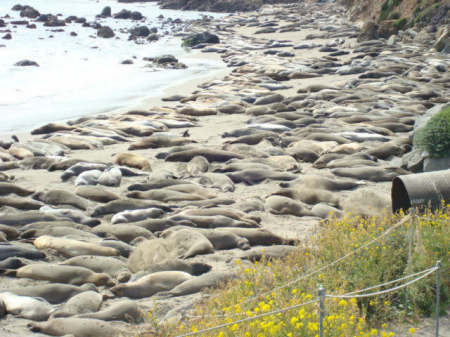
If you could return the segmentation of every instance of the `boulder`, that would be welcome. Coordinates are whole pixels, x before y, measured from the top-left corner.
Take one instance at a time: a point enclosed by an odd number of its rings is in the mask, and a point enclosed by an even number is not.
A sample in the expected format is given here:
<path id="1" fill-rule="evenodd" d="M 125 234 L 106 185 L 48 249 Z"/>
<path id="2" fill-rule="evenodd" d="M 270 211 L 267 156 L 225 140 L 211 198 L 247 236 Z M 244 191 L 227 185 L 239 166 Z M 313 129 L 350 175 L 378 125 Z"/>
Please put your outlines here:
<path id="1" fill-rule="evenodd" d="M 111 11 L 111 7 L 107 6 L 105 7 L 104 7 L 100 14 L 97 16 L 100 17 L 104 18 L 111 17 L 112 13 Z"/>
<path id="2" fill-rule="evenodd" d="M 22 60 L 17 62 L 13 65 L 18 66 L 22 66 L 20 67 L 27 66 L 34 66 L 39 67 L 38 63 L 34 61 L 30 60 Z"/>
<path id="3" fill-rule="evenodd" d="M 130 34 L 131 34 L 138 37 L 146 37 L 150 35 L 151 31 L 147 26 L 138 26 L 134 27 L 129 30 Z"/>
<path id="4" fill-rule="evenodd" d="M 115 35 L 112 29 L 108 26 L 101 26 L 101 27 L 97 29 L 97 36 L 104 38 L 111 38 L 115 36 Z"/>
<path id="5" fill-rule="evenodd" d="M 184 39 L 183 40 L 183 46 L 192 47 L 201 44 L 210 43 L 208 44 L 213 44 L 220 43 L 220 40 L 218 36 L 205 31 L 205 32 L 195 34 L 191 35 Z"/>
<path id="6" fill-rule="evenodd" d="M 361 29 L 361 32 L 357 39 L 358 42 L 362 41 L 373 40 L 378 38 L 378 30 L 379 26 L 374 22 L 370 21 L 365 23 Z"/>
<path id="7" fill-rule="evenodd" d="M 36 18 L 40 16 L 40 15 L 39 11 L 30 6 L 26 6 L 21 10 L 20 15 L 21 17 L 34 18 Z"/>

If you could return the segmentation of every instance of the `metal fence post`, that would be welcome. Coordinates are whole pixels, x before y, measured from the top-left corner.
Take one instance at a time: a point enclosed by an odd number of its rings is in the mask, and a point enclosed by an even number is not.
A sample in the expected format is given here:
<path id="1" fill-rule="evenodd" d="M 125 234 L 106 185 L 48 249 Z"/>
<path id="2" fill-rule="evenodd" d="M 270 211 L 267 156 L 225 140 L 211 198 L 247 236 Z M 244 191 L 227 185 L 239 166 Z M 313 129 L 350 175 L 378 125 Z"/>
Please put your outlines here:
<path id="1" fill-rule="evenodd" d="M 411 216 L 410 227 L 409 225 L 408 236 L 408 257 L 406 270 L 406 274 L 410 274 L 411 272 L 412 256 L 412 249 L 414 237 L 414 232 L 416 216 L 416 211 L 415 207 L 412 207 L 410 212 Z M 405 310 L 407 314 L 408 312 L 409 294 L 408 287 L 406 287 L 405 290 Z"/>
<path id="2" fill-rule="evenodd" d="M 439 337 L 439 327 L 440 299 L 440 274 L 441 262 L 439 259 L 436 264 L 436 269 L 437 267 L 436 274 L 436 337 Z"/>
<path id="3" fill-rule="evenodd" d="M 319 316 L 319 337 L 323 337 L 324 333 L 323 328 L 323 321 L 325 313 L 325 306 L 324 302 L 325 298 L 325 290 L 321 285 L 318 290 L 318 294 L 320 302 L 319 303 L 319 311 L 320 309 Z"/>

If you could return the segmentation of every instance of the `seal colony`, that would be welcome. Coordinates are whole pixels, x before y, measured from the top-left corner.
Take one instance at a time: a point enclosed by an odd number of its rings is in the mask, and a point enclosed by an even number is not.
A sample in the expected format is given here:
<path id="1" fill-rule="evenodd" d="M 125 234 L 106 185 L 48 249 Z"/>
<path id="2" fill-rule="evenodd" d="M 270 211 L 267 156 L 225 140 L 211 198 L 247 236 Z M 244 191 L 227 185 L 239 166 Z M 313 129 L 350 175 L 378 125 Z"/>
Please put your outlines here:
<path id="1" fill-rule="evenodd" d="M 0 299 L 5 317 L 0 322 L 0 334 L 10 336 L 35 335 L 114 336 L 145 320 L 146 311 L 156 309 L 154 315 L 160 322 L 182 318 L 203 295 L 202 290 L 237 276 L 236 259 L 251 263 L 263 257 L 279 258 L 288 254 L 330 215 L 339 216 L 347 211 L 364 216 L 378 214 L 390 206 L 390 180 L 397 175 L 408 173 L 401 157 L 411 150 L 410 132 L 417 117 L 436 104 L 447 103 L 450 91 L 449 58 L 413 41 L 381 40 L 356 42 L 360 30 L 345 18 L 344 9 L 333 3 L 300 3 L 290 5 L 265 6 L 257 12 L 230 15 L 215 23 L 221 43 L 195 46 L 205 53 L 218 53 L 231 70 L 227 76 L 202 83 L 195 91 L 169 96 L 158 106 L 80 119 L 42 127 L 12 143 L 2 142 L 0 174 Z M 192 33 L 213 29 L 209 21 L 199 21 L 191 27 Z M 151 126 L 154 134 L 142 137 L 138 131 L 141 125 Z M 25 332 L 24 319 L 32 332 Z"/>

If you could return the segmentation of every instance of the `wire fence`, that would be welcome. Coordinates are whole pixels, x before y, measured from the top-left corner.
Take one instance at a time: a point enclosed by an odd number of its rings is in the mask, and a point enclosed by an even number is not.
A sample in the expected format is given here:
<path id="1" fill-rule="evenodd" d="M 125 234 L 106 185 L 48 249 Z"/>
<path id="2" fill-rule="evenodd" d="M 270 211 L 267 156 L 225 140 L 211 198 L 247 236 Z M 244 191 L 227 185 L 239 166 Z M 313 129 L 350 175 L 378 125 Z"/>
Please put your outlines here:
<path id="1" fill-rule="evenodd" d="M 313 276 L 326 270 L 336 265 L 350 257 L 353 256 L 362 250 L 376 243 L 391 233 L 396 229 L 400 227 L 413 217 L 409 214 L 404 217 L 399 221 L 378 236 L 370 240 L 358 247 L 335 260 L 320 267 L 310 271 L 288 282 L 274 288 L 268 291 L 262 292 L 253 296 L 249 297 L 240 303 L 240 305 L 250 303 L 280 290 L 284 289 L 297 283 L 303 280 Z M 229 318 L 242 316 L 245 314 L 233 314 L 231 315 L 214 315 L 209 317 L 214 317 Z M 196 320 L 205 318 L 205 316 L 201 316 L 185 315 L 191 320 Z"/>
<path id="2" fill-rule="evenodd" d="M 325 293 L 325 289 L 321 287 L 318 290 L 318 297 L 308 302 L 302 303 L 271 311 L 234 321 L 229 322 L 212 327 L 179 335 L 175 337 L 184 337 L 195 336 L 232 326 L 252 321 L 264 317 L 282 313 L 308 305 L 316 303 L 319 303 L 319 336 L 322 337 L 324 332 L 323 325 L 323 320 L 325 316 L 325 299 L 328 298 L 343 299 L 360 298 L 378 296 L 388 293 L 394 292 L 407 287 L 421 280 L 434 273 L 437 275 L 436 280 L 436 332 L 435 336 L 439 337 L 439 322 L 440 272 L 441 264 L 438 260 L 435 266 L 391 281 L 382 283 L 359 290 L 343 294 L 329 295 Z M 390 285 L 413 278 L 414 276 L 415 278 L 398 285 L 391 288 L 368 293 L 365 292 Z"/>

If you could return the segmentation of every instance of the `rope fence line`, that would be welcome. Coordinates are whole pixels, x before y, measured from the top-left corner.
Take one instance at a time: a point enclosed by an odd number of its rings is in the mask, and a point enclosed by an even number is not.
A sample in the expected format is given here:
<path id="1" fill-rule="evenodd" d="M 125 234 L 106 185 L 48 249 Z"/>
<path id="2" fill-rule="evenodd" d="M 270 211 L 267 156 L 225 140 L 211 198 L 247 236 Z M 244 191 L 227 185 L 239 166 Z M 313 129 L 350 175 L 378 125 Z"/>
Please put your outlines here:
<path id="1" fill-rule="evenodd" d="M 412 278 L 412 277 L 426 273 L 430 271 L 432 271 L 436 270 L 437 267 L 433 267 L 416 273 L 410 274 L 398 279 L 387 282 L 374 286 L 370 287 L 360 290 L 344 294 L 346 295 L 350 295 L 355 294 L 374 289 L 379 288 L 383 286 L 389 285 L 397 282 L 402 281 L 406 279 Z"/>
<path id="2" fill-rule="evenodd" d="M 290 286 L 302 280 L 312 276 L 339 263 L 363 249 L 373 244 L 386 236 L 409 220 L 411 219 L 411 215 L 408 215 L 388 229 L 377 237 L 360 246 L 339 258 L 338 259 L 299 277 L 280 286 L 276 287 L 269 291 L 265 292 L 259 294 L 249 298 L 241 303 L 242 304 L 248 303 L 255 300 L 272 293 L 272 292 L 280 290 Z"/>
<path id="3" fill-rule="evenodd" d="M 315 275 L 326 269 L 335 265 L 355 254 L 361 250 L 375 243 L 389 234 L 393 231 L 401 226 L 413 217 L 409 214 L 389 228 L 377 237 L 371 240 L 356 248 L 348 253 L 333 261 L 327 264 L 290 281 L 284 284 L 274 288 L 269 291 L 263 292 L 253 296 L 249 297 L 245 300 L 239 304 L 244 304 L 252 302 L 260 298 L 268 295 L 279 290 L 286 288 L 302 280 Z M 225 318 L 238 317 L 245 315 L 243 314 L 234 314 L 232 315 L 224 315 L 220 316 L 216 315 L 205 316 L 208 317 L 221 317 Z M 196 320 L 201 319 L 206 317 L 204 316 L 191 316 L 185 315 L 191 320 Z"/>
<path id="4" fill-rule="evenodd" d="M 396 290 L 407 286 L 427 276 L 437 270 L 436 266 L 428 269 L 404 276 L 400 278 L 363 289 L 347 293 L 340 295 L 326 295 L 326 297 L 335 298 L 342 298 L 365 297 L 374 296 L 378 294 L 376 293 L 360 295 L 358 296 L 357 294 L 374 289 L 389 285 L 420 275 L 422 276 L 403 285 L 399 288 L 396 287 L 389 290 L 395 289 Z M 240 314 L 227 315 L 223 315 L 189 316 L 188 318 L 192 319 L 192 320 L 205 318 L 206 317 L 225 318 L 240 317 L 246 315 L 245 313 L 238 313 Z M 357 296 L 350 296 L 355 295 Z"/>
<path id="5" fill-rule="evenodd" d="M 355 294 L 355 291 L 353 294 L 349 293 L 350 294 L 336 295 L 326 295 L 326 297 L 333 298 L 362 298 L 367 297 L 376 296 L 392 292 L 406 287 L 424 278 L 433 273 L 439 268 L 435 267 L 434 267 L 429 269 L 426 273 L 412 280 L 405 283 L 392 288 L 375 292 L 364 294 Z M 367 289 L 364 289 L 359 292 L 367 291 Z M 375 286 L 375 287 L 379 287 L 383 285 L 377 285 L 379 286 Z"/>
<path id="6" fill-rule="evenodd" d="M 178 337 L 185 337 L 194 336 L 221 329 L 231 326 L 255 320 L 264 317 L 282 313 L 314 303 L 320 303 L 320 323 L 319 327 L 321 335 L 323 335 L 323 330 L 322 323 L 324 316 L 324 302 L 325 298 L 340 298 L 344 299 L 349 298 L 360 298 L 376 296 L 396 291 L 409 286 L 421 280 L 437 271 L 436 288 L 436 337 L 439 337 L 439 298 L 440 278 L 440 261 L 437 261 L 435 266 L 422 271 L 407 275 L 401 278 L 369 287 L 356 291 L 351 292 L 341 295 L 326 295 L 324 290 L 321 286 L 319 290 L 319 295 L 316 299 L 303 303 L 294 305 L 242 319 L 199 330 L 175 336 Z M 360 294 L 362 292 L 378 288 L 411 278 L 417 276 L 417 277 L 412 280 L 391 288 L 375 292 L 364 294 Z"/>

